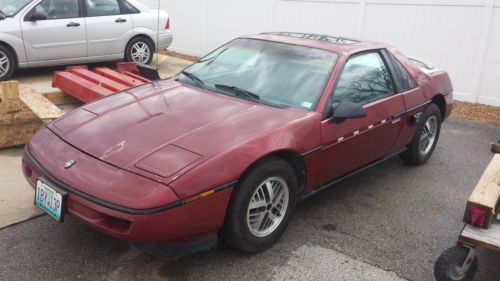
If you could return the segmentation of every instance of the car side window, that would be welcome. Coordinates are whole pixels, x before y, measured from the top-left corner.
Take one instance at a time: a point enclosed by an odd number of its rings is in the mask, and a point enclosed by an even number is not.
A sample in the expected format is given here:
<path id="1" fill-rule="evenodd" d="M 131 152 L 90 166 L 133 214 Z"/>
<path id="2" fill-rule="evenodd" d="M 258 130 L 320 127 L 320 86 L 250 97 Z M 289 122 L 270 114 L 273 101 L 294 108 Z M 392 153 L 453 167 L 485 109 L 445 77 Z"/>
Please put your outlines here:
<path id="1" fill-rule="evenodd" d="M 134 14 L 139 13 L 141 12 L 135 7 L 127 1 L 125 0 L 123 2 L 123 3 L 126 9 L 126 13 L 130 14 Z"/>
<path id="2" fill-rule="evenodd" d="M 390 51 L 384 49 L 384 53 L 389 60 L 392 65 L 393 65 L 394 71 L 394 77 L 396 81 L 395 81 L 398 89 L 397 89 L 399 93 L 408 91 L 413 89 L 417 87 L 416 83 L 414 81 L 398 60 Z"/>
<path id="3" fill-rule="evenodd" d="M 116 15 L 120 15 L 121 13 L 120 5 L 118 1 L 119 0 L 85 0 L 87 13 L 87 17 L 109 16 Z"/>
<path id="4" fill-rule="evenodd" d="M 373 52 L 355 55 L 349 58 L 344 67 L 332 96 L 332 103 L 337 103 L 346 100 L 364 105 L 391 95 L 395 93 L 394 85 L 389 72 L 381 57 L 378 52 Z"/>
<path id="5" fill-rule="evenodd" d="M 46 16 L 48 20 L 58 19 L 77 18 L 79 17 L 79 0 L 44 0 L 38 4 L 35 8 L 35 12 Z"/>

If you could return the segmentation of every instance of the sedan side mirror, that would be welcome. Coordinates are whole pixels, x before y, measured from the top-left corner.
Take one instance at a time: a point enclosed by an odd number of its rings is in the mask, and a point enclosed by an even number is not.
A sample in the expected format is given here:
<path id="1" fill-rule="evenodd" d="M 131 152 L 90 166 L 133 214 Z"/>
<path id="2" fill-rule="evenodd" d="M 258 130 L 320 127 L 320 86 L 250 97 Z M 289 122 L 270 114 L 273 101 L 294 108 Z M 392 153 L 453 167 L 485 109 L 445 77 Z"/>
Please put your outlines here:
<path id="1" fill-rule="evenodd" d="M 43 13 L 39 12 L 35 12 L 29 17 L 30 21 L 34 21 L 34 22 L 42 20 L 47 20 L 47 15 Z"/>
<path id="2" fill-rule="evenodd" d="M 366 117 L 366 112 L 361 104 L 354 103 L 346 100 L 344 100 L 339 103 L 333 105 L 334 109 L 333 113 L 333 117 L 334 121 L 338 124 L 342 123 L 347 119 L 353 119 Z"/>

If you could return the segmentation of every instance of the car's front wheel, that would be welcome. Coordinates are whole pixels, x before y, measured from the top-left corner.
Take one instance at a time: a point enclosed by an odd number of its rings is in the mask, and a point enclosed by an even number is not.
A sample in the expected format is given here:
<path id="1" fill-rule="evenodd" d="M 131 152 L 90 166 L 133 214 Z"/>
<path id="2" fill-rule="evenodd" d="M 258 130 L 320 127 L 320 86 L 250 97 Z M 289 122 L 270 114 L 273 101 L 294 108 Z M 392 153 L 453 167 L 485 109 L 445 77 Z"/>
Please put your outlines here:
<path id="1" fill-rule="evenodd" d="M 138 64 L 150 64 L 153 58 L 154 52 L 154 44 L 149 39 L 142 37 L 136 37 L 129 42 L 126 48 L 125 53 L 125 58 L 127 61 L 134 62 Z"/>
<path id="2" fill-rule="evenodd" d="M 0 46 L 0 81 L 4 81 L 9 79 L 12 75 L 15 69 L 15 63 L 14 56 L 9 49 L 5 48 L 4 46 Z"/>
<path id="3" fill-rule="evenodd" d="M 222 233 L 224 241 L 234 248 L 246 252 L 255 252 L 267 249 L 275 243 L 286 229 L 296 204 L 298 184 L 293 168 L 285 161 L 276 157 L 270 157 L 256 164 L 239 182 L 233 193 L 228 209 Z"/>
<path id="4" fill-rule="evenodd" d="M 437 143 L 440 134 L 441 122 L 441 113 L 437 105 L 431 103 L 420 118 L 420 121 L 417 127 L 416 133 L 412 141 L 408 146 L 407 150 L 401 154 L 401 158 L 407 163 L 414 165 L 420 165 L 426 162 L 431 156 Z"/>

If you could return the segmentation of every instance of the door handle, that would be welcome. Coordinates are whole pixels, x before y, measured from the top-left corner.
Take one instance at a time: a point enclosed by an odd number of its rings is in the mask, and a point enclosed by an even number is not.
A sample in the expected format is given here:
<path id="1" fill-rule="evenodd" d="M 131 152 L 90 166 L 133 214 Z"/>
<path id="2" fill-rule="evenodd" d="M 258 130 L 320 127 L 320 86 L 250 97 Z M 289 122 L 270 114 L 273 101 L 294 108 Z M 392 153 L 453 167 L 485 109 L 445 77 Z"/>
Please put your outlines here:
<path id="1" fill-rule="evenodd" d="M 119 18 L 114 21 L 117 23 L 123 23 L 127 21 L 128 20 L 121 18 Z"/>
<path id="2" fill-rule="evenodd" d="M 80 23 L 71 22 L 66 25 L 68 27 L 76 27 L 80 26 Z"/>

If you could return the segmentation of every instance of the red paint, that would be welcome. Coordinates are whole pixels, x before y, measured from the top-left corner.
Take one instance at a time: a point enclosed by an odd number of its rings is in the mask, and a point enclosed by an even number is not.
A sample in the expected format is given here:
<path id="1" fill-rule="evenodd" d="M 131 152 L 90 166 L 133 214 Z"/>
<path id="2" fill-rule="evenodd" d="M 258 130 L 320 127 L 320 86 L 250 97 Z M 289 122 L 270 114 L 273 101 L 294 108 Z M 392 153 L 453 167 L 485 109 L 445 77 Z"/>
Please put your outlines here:
<path id="1" fill-rule="evenodd" d="M 485 211 L 478 207 L 474 205 L 470 205 L 469 207 L 471 219 L 471 225 L 483 228 L 484 226 L 486 214 L 486 211 Z"/>
<path id="2" fill-rule="evenodd" d="M 95 198 L 129 209 L 142 210 L 168 205 L 236 180 L 254 163 L 272 153 L 287 151 L 298 156 L 320 147 L 317 152 L 303 157 L 306 172 L 305 193 L 319 186 L 407 145 L 415 133 L 415 126 L 410 121 L 411 116 L 427 108 L 423 106 L 407 112 L 407 110 L 430 101 L 440 95 L 445 95 L 446 106 L 445 117 L 450 114 L 452 103 L 452 87 L 448 76 L 444 71 L 427 76 L 392 47 L 376 43 L 365 42 L 351 45 L 339 45 L 310 40 L 269 35 L 256 35 L 251 37 L 325 49 L 338 52 L 339 58 L 316 109 L 312 111 L 293 108 L 277 108 L 219 94 L 169 79 L 133 88 L 90 103 L 59 119 L 38 132 L 27 146 L 27 150 L 45 171 L 62 182 Z M 91 202 L 75 194 L 70 194 L 68 208 L 69 214 L 105 233 L 118 238 L 141 243 L 177 243 L 202 237 L 216 232 L 222 226 L 232 187 L 208 197 L 171 209 L 148 215 L 134 215 Z M 349 56 L 357 52 L 386 47 L 396 56 L 418 84 L 418 88 L 365 105 L 367 117 L 336 124 L 330 119 L 323 120 L 323 112 L 329 108 L 327 101 L 344 63 Z M 130 77 L 122 81 L 108 69 L 98 69 L 94 72 L 106 77 L 106 87 L 118 87 L 110 80 L 129 86 L 141 85 L 141 81 Z M 42 173 L 25 157 L 22 169 L 32 186 Z M 92 90 L 83 94 L 89 100 L 107 89 L 103 87 L 96 89 L 81 83 Z M 68 170 L 62 167 L 69 160 L 77 160 L 76 164 Z M 62 79 L 74 74 L 70 71 L 57 76 Z M 85 69 L 74 69 L 74 73 L 86 73 Z"/>
<path id="3" fill-rule="evenodd" d="M 141 76 L 138 67 L 133 63 L 124 62 L 117 65 L 116 71 L 103 67 L 99 67 L 90 72 L 87 66 L 71 66 L 66 68 L 66 71 L 57 71 L 54 73 L 52 86 L 60 89 L 64 92 L 86 103 L 90 102 L 95 100 L 130 88 L 152 82 Z"/>

